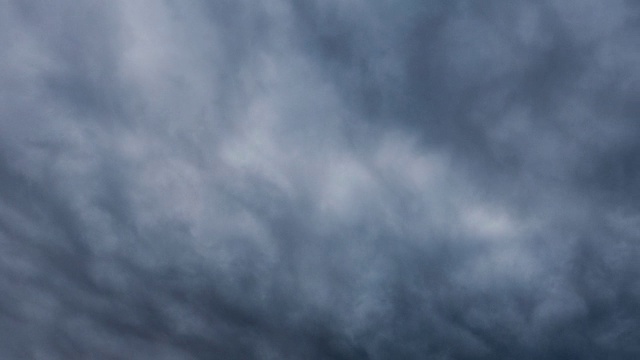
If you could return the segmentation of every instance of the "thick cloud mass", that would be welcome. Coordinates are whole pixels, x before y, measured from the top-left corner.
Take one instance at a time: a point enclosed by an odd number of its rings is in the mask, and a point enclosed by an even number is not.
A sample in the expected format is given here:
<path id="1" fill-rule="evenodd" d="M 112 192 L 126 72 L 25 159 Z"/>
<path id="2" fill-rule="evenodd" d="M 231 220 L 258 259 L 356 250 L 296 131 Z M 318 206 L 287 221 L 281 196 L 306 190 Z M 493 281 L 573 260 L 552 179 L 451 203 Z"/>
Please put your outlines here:
<path id="1" fill-rule="evenodd" d="M 332 0 L 201 1 L 99 0 L 0 0 L 0 359 L 639 359 L 640 351 L 640 6 L 629 0 L 354 1 Z"/>

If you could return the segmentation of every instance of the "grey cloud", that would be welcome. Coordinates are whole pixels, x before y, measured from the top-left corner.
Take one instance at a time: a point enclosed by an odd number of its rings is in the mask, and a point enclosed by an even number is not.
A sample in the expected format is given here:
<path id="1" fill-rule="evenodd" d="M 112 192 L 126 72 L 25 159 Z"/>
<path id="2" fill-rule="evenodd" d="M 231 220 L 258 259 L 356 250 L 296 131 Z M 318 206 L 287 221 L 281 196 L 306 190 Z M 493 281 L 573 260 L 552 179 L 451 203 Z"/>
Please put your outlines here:
<path id="1" fill-rule="evenodd" d="M 0 126 L 0 294 L 0 354 L 3 358 L 280 359 L 497 359 L 636 358 L 638 354 L 639 246 L 637 147 L 636 55 L 637 9 L 627 2 L 494 1 L 362 2 L 272 0 L 259 4 L 243 1 L 180 3 L 143 1 L 59 3 L 7 1 L 0 5 L 2 22 Z"/>

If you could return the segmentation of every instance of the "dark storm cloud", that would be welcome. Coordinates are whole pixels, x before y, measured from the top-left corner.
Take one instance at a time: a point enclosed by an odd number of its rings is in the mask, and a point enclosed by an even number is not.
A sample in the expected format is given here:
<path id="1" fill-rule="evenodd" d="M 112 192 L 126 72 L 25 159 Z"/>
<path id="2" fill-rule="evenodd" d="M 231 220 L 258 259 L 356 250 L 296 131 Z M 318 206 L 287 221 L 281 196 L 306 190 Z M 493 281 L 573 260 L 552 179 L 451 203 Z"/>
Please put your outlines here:
<path id="1" fill-rule="evenodd" d="M 640 292 L 638 186 L 638 54 L 638 9 L 624 1 L 450 1 L 362 2 L 273 0 L 257 4 L 246 1 L 190 2 L 167 1 L 78 2 L 6 1 L 1 4 L 0 201 L 0 355 L 4 358 L 300 359 L 499 359 L 634 358 L 638 356 Z"/>

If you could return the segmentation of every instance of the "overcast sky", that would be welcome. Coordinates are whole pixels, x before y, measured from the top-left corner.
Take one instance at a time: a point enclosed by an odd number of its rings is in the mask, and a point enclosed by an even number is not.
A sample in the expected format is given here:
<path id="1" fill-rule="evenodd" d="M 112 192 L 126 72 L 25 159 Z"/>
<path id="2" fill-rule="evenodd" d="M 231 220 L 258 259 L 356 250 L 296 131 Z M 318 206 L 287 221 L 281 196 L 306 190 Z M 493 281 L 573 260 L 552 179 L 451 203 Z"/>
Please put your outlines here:
<path id="1" fill-rule="evenodd" d="M 0 359 L 542 359 L 639 359 L 640 351 L 640 2 L 617 0 L 164 0 L 0 0 Z"/>

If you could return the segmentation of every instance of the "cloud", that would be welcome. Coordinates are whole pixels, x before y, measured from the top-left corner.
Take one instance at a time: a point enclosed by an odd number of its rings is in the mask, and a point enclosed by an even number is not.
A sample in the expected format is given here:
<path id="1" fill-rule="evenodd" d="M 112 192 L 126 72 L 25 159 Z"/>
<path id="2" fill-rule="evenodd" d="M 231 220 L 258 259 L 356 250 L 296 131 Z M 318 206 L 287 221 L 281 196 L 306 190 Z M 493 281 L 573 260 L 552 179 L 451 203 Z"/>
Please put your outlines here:
<path id="1" fill-rule="evenodd" d="M 145 0 L 105 2 L 6 1 L 0 4 L 0 80 L 0 294 L 1 358 L 280 359 L 492 359 L 637 358 L 639 254 L 637 104 L 636 24 L 633 5 L 626 2 L 492 1 L 484 2 L 286 1 L 155 2 Z"/>

